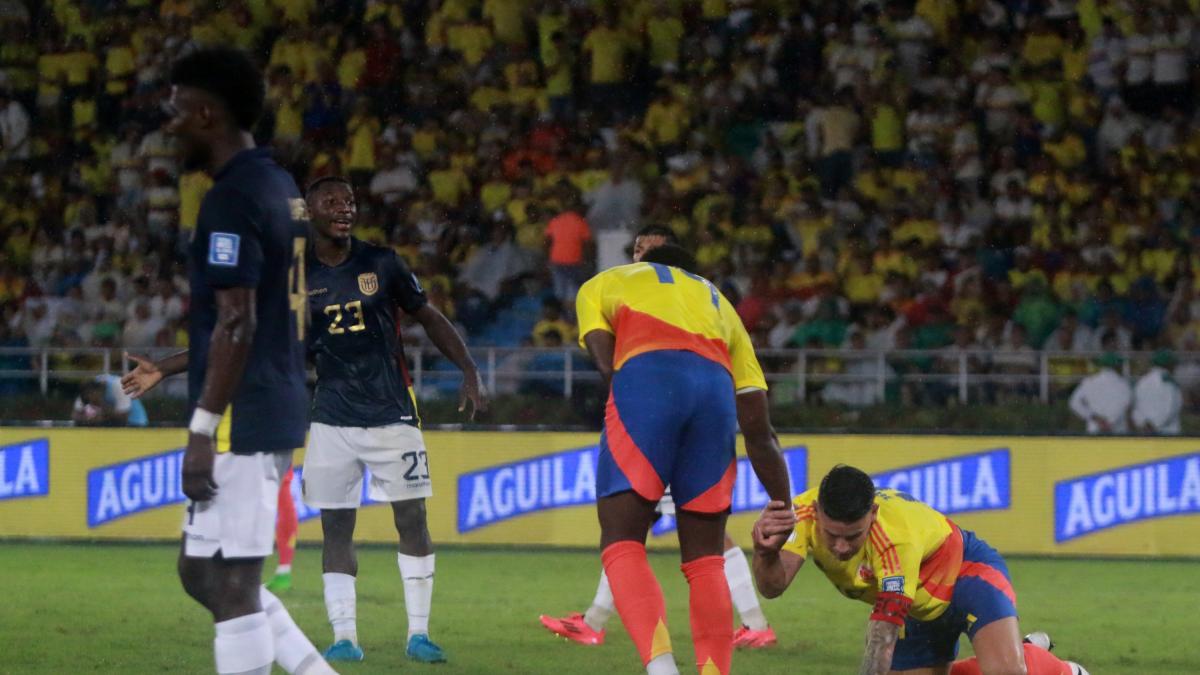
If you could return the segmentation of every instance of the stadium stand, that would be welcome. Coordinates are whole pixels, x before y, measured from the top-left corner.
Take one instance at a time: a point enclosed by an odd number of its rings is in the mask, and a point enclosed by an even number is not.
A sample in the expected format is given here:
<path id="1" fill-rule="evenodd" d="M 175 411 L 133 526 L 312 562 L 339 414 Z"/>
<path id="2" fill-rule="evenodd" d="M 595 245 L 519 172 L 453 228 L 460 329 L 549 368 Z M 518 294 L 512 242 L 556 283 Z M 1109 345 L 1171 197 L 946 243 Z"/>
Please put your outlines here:
<path id="1" fill-rule="evenodd" d="M 187 302 L 180 261 L 209 179 L 180 171 L 160 126 L 166 63 L 197 44 L 235 44 L 251 51 L 266 67 L 271 112 L 256 131 L 303 183 L 332 173 L 350 175 L 358 189 L 361 238 L 393 246 L 425 282 L 435 303 L 481 346 L 544 342 L 584 270 L 619 251 L 637 228 L 651 223 L 673 228 L 736 307 L 759 347 L 1011 350 L 980 369 L 1000 374 L 1026 373 L 1041 348 L 1056 350 L 1055 374 L 1084 375 L 1089 352 L 1128 349 L 1200 350 L 1200 189 L 1200 126 L 1194 122 L 1197 0 L 900 0 L 630 0 L 364 0 L 233 0 L 219 4 L 184 0 L 0 1 L 0 346 L 182 346 Z M 891 363 L 897 371 L 939 372 L 939 359 L 915 357 Z M 812 359 L 808 367 L 854 373 L 854 359 Z M 907 396 L 937 400 L 944 393 L 926 386 Z M 849 386 L 832 397 L 873 396 Z"/>

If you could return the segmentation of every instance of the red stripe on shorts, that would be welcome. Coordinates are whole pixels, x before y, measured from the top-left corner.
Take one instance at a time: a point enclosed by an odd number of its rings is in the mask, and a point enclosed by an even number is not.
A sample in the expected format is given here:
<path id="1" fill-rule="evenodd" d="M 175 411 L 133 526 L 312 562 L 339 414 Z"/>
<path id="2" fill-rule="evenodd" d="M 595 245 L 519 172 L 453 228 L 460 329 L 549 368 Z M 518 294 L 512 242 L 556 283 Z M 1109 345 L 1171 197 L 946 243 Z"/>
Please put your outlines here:
<path id="1" fill-rule="evenodd" d="M 607 443 L 614 460 L 636 493 L 648 500 L 657 501 L 663 496 L 665 487 L 654 468 L 629 434 L 620 417 L 614 398 L 610 395 L 606 408 L 605 425 Z"/>
<path id="2" fill-rule="evenodd" d="M 1015 606 L 1016 602 L 1014 591 L 1007 577 L 1001 572 L 990 565 L 984 563 L 971 561 L 964 561 L 959 573 L 959 579 L 966 577 L 978 577 L 1001 591 Z"/>
<path id="3" fill-rule="evenodd" d="M 732 460 L 720 480 L 701 494 L 680 507 L 681 509 L 701 513 L 719 513 L 729 508 L 731 503 L 732 491 L 736 478 L 736 460 Z"/>

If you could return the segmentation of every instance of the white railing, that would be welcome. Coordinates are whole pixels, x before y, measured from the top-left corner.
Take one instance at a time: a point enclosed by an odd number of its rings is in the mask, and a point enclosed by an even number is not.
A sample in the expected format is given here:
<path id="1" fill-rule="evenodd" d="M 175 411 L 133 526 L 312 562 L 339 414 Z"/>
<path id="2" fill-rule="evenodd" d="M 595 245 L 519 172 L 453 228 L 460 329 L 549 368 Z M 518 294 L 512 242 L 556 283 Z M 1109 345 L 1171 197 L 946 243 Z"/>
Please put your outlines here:
<path id="1" fill-rule="evenodd" d="M 1089 364 L 1100 352 L 1081 352 L 965 350 L 896 350 L 892 351 L 804 349 L 800 350 L 760 350 L 758 354 L 774 396 L 802 402 L 812 397 L 863 405 L 885 400 L 889 395 L 912 396 L 923 402 L 945 403 L 952 399 L 961 404 L 990 400 L 999 395 L 1014 395 L 1047 403 L 1069 394 L 1069 390 L 1089 372 Z M 598 385 L 600 378 L 584 354 L 572 347 L 550 349 L 489 347 L 471 349 L 489 391 L 499 393 L 536 393 L 570 398 L 580 386 Z M 32 381 L 43 395 L 59 384 L 72 384 L 99 374 L 122 374 L 130 365 L 121 358 L 122 349 L 82 348 L 0 348 L 0 385 Z M 414 388 L 421 399 L 453 395 L 462 376 L 434 347 L 408 348 Z M 1152 352 L 1123 352 L 1122 372 L 1128 379 L 1140 373 L 1150 361 Z M 1200 364 L 1192 375 L 1185 372 L 1176 377 L 1185 388 L 1200 385 Z M 161 359 L 176 349 L 135 350 L 139 354 Z M 1177 353 L 1179 363 L 1200 363 L 1200 353 Z M 181 386 L 164 388 L 178 396 Z"/>

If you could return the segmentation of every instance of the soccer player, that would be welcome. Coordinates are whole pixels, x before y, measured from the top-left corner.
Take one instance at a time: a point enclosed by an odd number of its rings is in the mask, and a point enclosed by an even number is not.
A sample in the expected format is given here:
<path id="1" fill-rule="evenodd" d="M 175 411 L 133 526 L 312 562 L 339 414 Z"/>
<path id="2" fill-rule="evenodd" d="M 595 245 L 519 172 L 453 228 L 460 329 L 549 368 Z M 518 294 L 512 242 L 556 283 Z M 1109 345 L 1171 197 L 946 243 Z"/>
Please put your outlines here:
<path id="1" fill-rule="evenodd" d="M 690 616 L 698 671 L 704 675 L 728 674 L 733 650 L 729 590 L 724 579 L 724 533 L 736 471 L 735 442 L 740 422 L 751 463 L 771 498 L 789 493 L 787 472 L 769 421 L 765 382 L 745 329 L 731 306 L 708 281 L 694 274 L 695 261 L 686 251 L 669 243 L 643 253 L 642 262 L 611 268 L 582 286 L 576 299 L 581 339 L 610 389 L 596 472 L 597 507 L 601 530 L 602 560 L 618 611 L 650 675 L 677 672 L 667 631 L 663 595 L 646 557 L 645 540 L 658 503 L 669 485 L 677 510 L 682 569 L 690 588 Z"/>
<path id="2" fill-rule="evenodd" d="M 275 592 L 290 590 L 292 584 L 292 563 L 294 558 L 298 525 L 298 517 L 291 491 L 292 482 L 294 477 L 294 471 L 290 463 L 281 479 L 278 495 L 275 534 L 276 549 L 278 553 L 278 562 L 274 576 L 266 585 L 268 590 Z"/>
<path id="3" fill-rule="evenodd" d="M 789 586 L 806 559 L 811 558 L 842 594 L 873 606 L 860 673 L 874 675 L 901 671 L 915 675 L 970 674 L 1075 675 L 1084 672 L 1077 664 L 1061 661 L 1044 648 L 1023 642 L 1018 629 L 1015 596 L 1005 562 L 997 552 L 972 532 L 961 529 L 945 516 L 905 493 L 889 489 L 876 490 L 870 476 L 856 468 L 839 464 L 822 479 L 819 487 L 796 496 L 791 506 L 782 501 L 769 502 L 752 530 L 755 550 L 752 570 L 759 589 L 768 598 L 778 597 Z M 967 633 L 977 656 L 964 662 L 953 663 L 961 633 Z"/>
<path id="4" fill-rule="evenodd" d="M 433 344 L 464 372 L 460 409 L 485 410 L 486 401 L 477 367 L 453 325 L 427 301 L 420 284 L 393 250 L 365 243 L 351 236 L 357 205 L 348 180 L 329 176 L 312 183 L 307 192 L 314 241 L 308 256 L 309 306 L 314 323 L 309 349 L 318 376 L 302 484 L 306 504 L 322 510 L 324 595 L 335 642 L 325 651 L 326 659 L 360 661 L 364 655 L 357 638 L 355 586 L 357 567 L 353 538 L 365 469 L 370 469 L 370 496 L 391 503 L 399 539 L 398 561 L 408 618 L 407 657 L 420 662 L 444 662 L 443 650 L 428 638 L 428 625 L 436 560 L 427 525 L 425 498 L 432 494 L 429 467 L 415 402 L 409 383 L 397 322 L 401 310 L 421 323 Z"/>
<path id="5" fill-rule="evenodd" d="M 187 370 L 192 414 L 182 469 L 182 489 L 188 500 L 178 570 L 185 591 L 213 614 L 216 635 L 214 649 L 217 672 L 267 674 L 275 661 L 290 673 L 333 673 L 326 662 L 298 628 L 277 598 L 261 586 L 263 558 L 270 553 L 280 470 L 290 462 L 290 452 L 303 443 L 307 420 L 304 354 L 306 315 L 303 257 L 306 244 L 306 207 L 291 176 L 255 145 L 250 131 L 262 110 L 265 93 L 261 73 L 242 51 L 218 48 L 195 50 L 172 65 L 166 131 L 174 137 L 185 168 L 206 170 L 215 182 L 204 198 L 189 253 L 191 301 L 188 338 L 192 349 L 155 364 L 135 358 L 139 366 L 122 381 L 128 394 L 139 395 L 167 375 Z"/>
<path id="6" fill-rule="evenodd" d="M 776 644 L 777 638 L 767 621 L 754 588 L 750 568 L 744 553 L 727 533 L 724 542 L 725 574 L 731 597 L 742 623 L 733 636 L 734 647 L 754 649 L 765 648 Z M 602 572 L 592 603 L 584 613 L 573 613 L 563 617 L 539 616 L 541 624 L 555 634 L 583 645 L 602 645 L 605 638 L 605 627 L 615 608 L 612 592 L 607 576 Z M 678 245 L 678 239 L 671 229 L 651 224 L 641 229 L 635 237 L 632 256 L 634 262 L 640 262 L 647 251 L 666 244 Z M 661 501 L 657 510 L 659 515 L 675 515 L 674 504 L 668 493 Z"/>

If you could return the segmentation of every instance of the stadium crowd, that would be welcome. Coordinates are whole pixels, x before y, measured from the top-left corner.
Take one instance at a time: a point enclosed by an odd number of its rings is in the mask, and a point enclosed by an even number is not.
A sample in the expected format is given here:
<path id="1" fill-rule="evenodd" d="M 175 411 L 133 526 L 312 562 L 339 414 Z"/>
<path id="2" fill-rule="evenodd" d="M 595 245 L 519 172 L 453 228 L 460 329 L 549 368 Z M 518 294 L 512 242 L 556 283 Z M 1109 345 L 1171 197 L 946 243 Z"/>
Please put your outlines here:
<path id="1" fill-rule="evenodd" d="M 165 68 L 172 57 L 200 44 L 237 44 L 258 56 L 266 68 L 270 113 L 256 132 L 303 184 L 327 174 L 347 174 L 357 186 L 360 238 L 392 246 L 421 277 L 433 303 L 462 327 L 472 345 L 570 344 L 573 291 L 596 265 L 618 260 L 637 229 L 654 224 L 674 230 L 736 307 L 758 347 L 951 348 L 1006 352 L 971 367 L 1004 375 L 1036 372 L 1038 349 L 1067 353 L 1051 363 L 1055 376 L 1085 376 L 1091 352 L 1200 348 L 1200 133 L 1193 95 L 1200 49 L 1196 0 L 762 0 L 432 0 L 234 0 L 217 4 L 184 0 L 0 0 L 0 346 L 183 347 L 187 302 L 181 258 L 209 179 L 180 168 L 161 127 Z M 829 360 L 807 366 L 852 373 L 854 362 Z M 913 358 L 892 366 L 934 372 L 936 362 Z"/>

